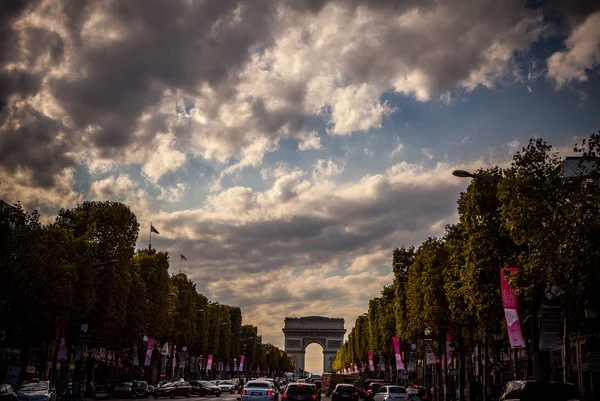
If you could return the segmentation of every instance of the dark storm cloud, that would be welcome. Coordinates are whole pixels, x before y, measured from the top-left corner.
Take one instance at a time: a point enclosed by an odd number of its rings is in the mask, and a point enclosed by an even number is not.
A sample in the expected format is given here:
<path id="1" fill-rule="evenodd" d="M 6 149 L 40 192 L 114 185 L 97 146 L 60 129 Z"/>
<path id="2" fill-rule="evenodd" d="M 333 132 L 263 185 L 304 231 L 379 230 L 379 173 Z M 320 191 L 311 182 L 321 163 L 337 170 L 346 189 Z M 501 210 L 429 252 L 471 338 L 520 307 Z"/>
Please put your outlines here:
<path id="1" fill-rule="evenodd" d="M 65 133 L 69 131 L 58 122 L 47 117 L 30 106 L 26 105 L 20 108 L 6 109 L 9 121 L 5 128 L 0 130 L 0 162 L 10 173 L 14 173 L 18 167 L 24 167 L 28 170 L 35 173 L 33 177 L 35 184 L 45 188 L 53 187 L 55 180 L 55 173 L 63 169 L 74 165 L 74 160 L 65 154 L 65 147 L 63 142 L 56 139 L 60 133 Z M 12 124 L 19 121 L 19 125 Z"/>
<path id="2" fill-rule="evenodd" d="M 372 198 L 342 199 L 326 197 L 311 206 L 312 210 L 320 210 L 319 214 L 313 214 L 308 211 L 306 215 L 294 218 L 286 217 L 247 222 L 230 222 L 191 216 L 186 213 L 167 217 L 161 224 L 171 227 L 185 227 L 194 231 L 194 239 L 177 239 L 157 238 L 157 246 L 168 249 L 186 249 L 186 255 L 200 269 L 201 275 L 217 269 L 222 277 L 234 277 L 241 272 L 249 274 L 274 271 L 284 266 L 299 266 L 308 267 L 330 263 L 337 259 L 351 259 L 374 248 L 391 249 L 404 243 L 411 244 L 417 239 L 421 240 L 435 232 L 434 224 L 450 217 L 454 213 L 456 194 L 454 187 L 443 185 L 429 187 L 411 186 L 393 187 L 385 183 L 376 187 Z"/>
<path id="3" fill-rule="evenodd" d="M 542 10 L 546 21 L 554 26 L 561 34 L 568 35 L 572 29 L 583 22 L 590 15 L 600 10 L 600 1 L 596 0 L 528 0 L 527 5 L 531 8 L 536 9 L 538 8 Z"/>
<path id="4" fill-rule="evenodd" d="M 248 59 L 250 46 L 268 38 L 270 22 L 273 16 L 273 6 L 271 2 L 260 2 L 243 5 L 238 1 L 199 2 L 134 0 L 125 2 L 111 2 L 95 12 L 105 12 L 123 37 L 116 41 L 98 45 L 82 44 L 76 51 L 76 70 L 86 71 L 85 75 L 67 77 L 52 83 L 53 92 L 74 120 L 79 129 L 96 123 L 102 128 L 94 135 L 94 143 L 101 148 L 120 148 L 132 143 L 132 135 L 140 115 L 150 107 L 158 103 L 167 88 L 192 93 L 200 83 L 218 86 L 235 75 L 235 71 Z"/>
<path id="5" fill-rule="evenodd" d="M 7 105 L 9 96 L 17 94 L 23 97 L 36 93 L 40 84 L 40 79 L 26 71 L 21 69 L 14 69 L 8 72 L 2 68 L 5 64 L 13 59 L 18 51 L 18 37 L 19 33 L 15 30 L 13 25 L 15 20 L 30 9 L 35 6 L 36 1 L 16 0 L 6 0 L 0 2 L 0 118 L 2 123 L 8 117 L 4 114 L 4 109 Z"/>

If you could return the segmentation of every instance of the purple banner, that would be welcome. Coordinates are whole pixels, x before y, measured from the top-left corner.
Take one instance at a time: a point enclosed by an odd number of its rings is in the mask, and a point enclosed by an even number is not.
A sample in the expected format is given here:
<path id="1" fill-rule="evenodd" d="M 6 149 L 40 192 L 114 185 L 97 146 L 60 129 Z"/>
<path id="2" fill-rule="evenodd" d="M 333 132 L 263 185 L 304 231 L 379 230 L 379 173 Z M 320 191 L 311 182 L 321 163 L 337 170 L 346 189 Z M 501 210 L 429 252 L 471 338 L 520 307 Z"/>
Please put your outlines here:
<path id="1" fill-rule="evenodd" d="M 60 339 L 60 343 L 59 347 L 57 360 L 61 361 L 65 361 L 67 360 L 67 356 L 66 335 L 66 330 L 64 325 L 63 324 L 62 331 L 62 335 Z"/>
<path id="2" fill-rule="evenodd" d="M 369 370 L 373 372 L 374 370 L 375 372 L 373 357 L 373 355 L 371 351 L 368 351 L 368 358 Z"/>
<path id="3" fill-rule="evenodd" d="M 144 366 L 150 366 L 151 362 L 151 359 L 154 347 L 154 338 L 150 337 L 147 341 L 147 349 L 146 353 Z"/>
<path id="4" fill-rule="evenodd" d="M 403 363 L 400 351 L 400 341 L 396 336 L 392 337 L 394 347 L 396 363 L 396 370 L 403 370 L 404 368 L 404 363 Z"/>
<path id="5" fill-rule="evenodd" d="M 518 298 L 516 294 L 517 289 L 509 284 L 505 276 L 505 271 L 509 273 L 512 276 L 519 268 L 501 268 L 500 274 L 501 290 L 503 304 L 508 334 L 511 346 L 511 348 L 524 348 L 525 346 L 522 334 L 518 312 Z"/>
<path id="6" fill-rule="evenodd" d="M 210 355 L 208 355 L 206 371 L 211 371 L 212 370 L 213 356 L 211 353 Z"/>

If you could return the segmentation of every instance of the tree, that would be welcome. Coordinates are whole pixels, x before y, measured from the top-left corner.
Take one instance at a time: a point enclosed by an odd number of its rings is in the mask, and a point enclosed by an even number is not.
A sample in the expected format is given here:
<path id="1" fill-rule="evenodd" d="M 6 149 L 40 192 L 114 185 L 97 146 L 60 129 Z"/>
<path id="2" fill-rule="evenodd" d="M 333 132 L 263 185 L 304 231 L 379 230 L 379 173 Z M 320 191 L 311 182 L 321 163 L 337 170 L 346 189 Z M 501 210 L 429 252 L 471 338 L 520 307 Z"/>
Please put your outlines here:
<path id="1" fill-rule="evenodd" d="M 61 209 L 56 220 L 56 227 L 65 229 L 76 239 L 83 239 L 90 242 L 89 255 L 81 255 L 87 260 L 93 259 L 102 264 L 98 268 L 96 279 L 96 302 L 89 317 L 92 337 L 100 338 L 104 341 L 111 340 L 115 349 L 119 348 L 122 331 L 125 327 L 127 317 L 126 302 L 120 302 L 120 298 L 125 294 L 129 294 L 131 282 L 128 266 L 130 260 L 134 254 L 134 247 L 137 240 L 139 225 L 135 216 L 128 207 L 120 203 L 112 202 L 85 202 L 73 209 Z"/>
<path id="2" fill-rule="evenodd" d="M 170 297 L 171 291 L 169 273 L 169 258 L 168 253 L 144 249 L 137 252 L 133 260 L 140 277 L 145 285 L 146 291 L 147 310 L 148 318 L 146 332 L 149 337 L 153 337 L 162 341 L 171 340 L 171 335 L 174 331 L 173 325 L 174 321 L 173 316 L 175 312 L 175 301 Z"/>

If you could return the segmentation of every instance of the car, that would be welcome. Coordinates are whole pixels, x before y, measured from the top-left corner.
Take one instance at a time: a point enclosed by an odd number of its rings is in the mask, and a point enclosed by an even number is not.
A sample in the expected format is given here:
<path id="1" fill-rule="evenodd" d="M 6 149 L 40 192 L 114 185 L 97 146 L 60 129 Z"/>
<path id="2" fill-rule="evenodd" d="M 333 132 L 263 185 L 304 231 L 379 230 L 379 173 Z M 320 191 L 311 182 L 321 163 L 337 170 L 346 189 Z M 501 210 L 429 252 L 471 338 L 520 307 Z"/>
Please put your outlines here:
<path id="1" fill-rule="evenodd" d="M 167 383 L 160 387 L 155 389 L 153 393 L 154 398 L 163 397 L 161 396 L 173 398 L 177 396 L 184 396 L 188 399 L 192 393 L 192 386 L 188 382 L 180 381 L 176 382 Z"/>
<path id="2" fill-rule="evenodd" d="M 500 397 L 500 401 L 508 400 L 521 401 L 553 400 L 554 401 L 571 401 L 580 400 L 578 388 L 573 384 L 567 383 L 526 380 L 516 380 L 514 381 L 509 381 L 505 386 Z"/>
<path id="3" fill-rule="evenodd" d="M 192 388 L 192 393 L 204 397 L 209 395 L 213 395 L 217 397 L 221 396 L 221 391 L 219 387 L 211 382 L 197 380 L 193 380 L 189 382 Z"/>
<path id="4" fill-rule="evenodd" d="M 135 381 L 137 382 L 133 382 L 132 388 L 134 393 L 136 397 L 143 397 L 148 398 L 148 397 L 151 393 L 148 385 L 146 381 Z"/>
<path id="5" fill-rule="evenodd" d="M 16 393 L 10 384 L 1 384 L 0 387 L 0 401 L 17 401 L 18 398 Z"/>
<path id="6" fill-rule="evenodd" d="M 278 401 L 278 394 L 272 382 L 269 381 L 255 380 L 247 382 L 242 391 L 241 396 L 241 401 Z"/>
<path id="7" fill-rule="evenodd" d="M 359 395 L 355 386 L 351 384 L 338 384 L 335 388 L 331 395 L 331 401 L 358 401 Z"/>
<path id="8" fill-rule="evenodd" d="M 386 384 L 382 381 L 368 380 L 364 382 L 366 383 L 365 384 L 363 392 L 362 397 L 365 401 L 372 401 L 374 396 L 379 390 L 379 388 Z"/>
<path id="9" fill-rule="evenodd" d="M 56 391 L 53 385 L 48 381 L 40 381 L 35 379 L 31 381 L 25 382 L 17 392 L 17 399 L 20 401 L 31 401 L 35 400 L 46 401 L 56 401 Z"/>
<path id="10" fill-rule="evenodd" d="M 133 388 L 133 384 L 130 382 L 124 382 L 114 387 L 113 392 L 113 396 L 120 399 L 123 398 L 129 398 L 131 399 L 136 398 L 136 395 Z"/>
<path id="11" fill-rule="evenodd" d="M 314 384 L 298 383 L 288 384 L 282 396 L 282 401 L 320 401 L 320 393 L 317 388 Z"/>
<path id="12" fill-rule="evenodd" d="M 389 400 L 408 401 L 409 396 L 405 387 L 392 385 L 385 385 L 380 388 L 377 394 L 376 393 L 372 401 L 385 401 Z"/>
<path id="13" fill-rule="evenodd" d="M 235 386 L 233 382 L 225 380 L 226 381 L 220 381 L 218 384 L 218 386 L 221 392 L 229 392 L 230 394 L 234 394 L 235 390 Z"/>

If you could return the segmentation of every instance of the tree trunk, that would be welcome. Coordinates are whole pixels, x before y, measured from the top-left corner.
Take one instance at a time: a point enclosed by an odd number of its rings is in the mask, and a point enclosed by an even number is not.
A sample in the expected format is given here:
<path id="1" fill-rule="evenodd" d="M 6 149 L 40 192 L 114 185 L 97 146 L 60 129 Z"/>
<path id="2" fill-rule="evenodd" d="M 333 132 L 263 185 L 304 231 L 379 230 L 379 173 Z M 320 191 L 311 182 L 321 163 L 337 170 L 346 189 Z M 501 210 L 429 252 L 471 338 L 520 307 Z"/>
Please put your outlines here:
<path id="1" fill-rule="evenodd" d="M 459 356 L 460 360 L 459 362 L 460 366 L 459 373 L 459 401 L 465 401 L 465 397 L 466 365 L 466 348 L 464 344 L 464 336 L 462 326 L 459 331 Z"/>

